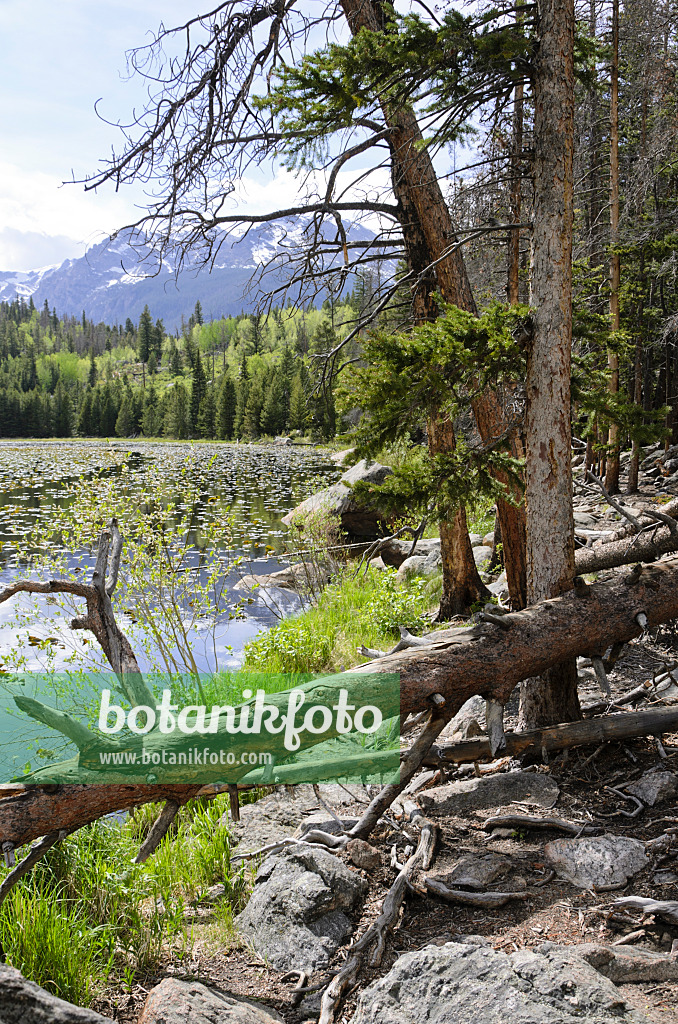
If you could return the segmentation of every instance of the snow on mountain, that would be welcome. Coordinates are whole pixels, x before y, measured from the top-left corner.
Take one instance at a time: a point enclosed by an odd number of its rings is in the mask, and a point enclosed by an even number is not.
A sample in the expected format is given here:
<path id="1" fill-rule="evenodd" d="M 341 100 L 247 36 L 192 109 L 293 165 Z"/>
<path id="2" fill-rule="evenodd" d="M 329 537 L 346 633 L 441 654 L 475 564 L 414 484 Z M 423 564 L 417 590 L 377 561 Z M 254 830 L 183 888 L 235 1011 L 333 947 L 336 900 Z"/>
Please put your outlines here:
<path id="1" fill-rule="evenodd" d="M 179 326 L 182 315 L 188 317 L 199 299 L 206 318 L 234 315 L 253 306 L 253 296 L 246 293 L 253 274 L 276 255 L 300 243 L 305 224 L 302 220 L 281 223 L 270 222 L 258 225 L 242 237 L 225 238 L 220 246 L 212 269 L 202 268 L 187 260 L 179 274 L 175 277 L 175 259 L 163 258 L 160 268 L 151 250 L 138 245 L 130 246 L 130 236 L 121 232 L 112 243 L 104 242 L 91 246 L 83 257 L 28 272 L 0 271 L 0 300 L 10 301 L 17 296 L 32 297 L 37 307 L 45 301 L 60 314 L 81 315 L 83 309 L 94 322 L 123 323 L 128 316 L 136 323 L 146 303 L 154 318 L 161 318 L 169 330 Z M 374 234 L 364 227 L 354 226 L 350 233 L 352 239 L 369 240 Z"/>

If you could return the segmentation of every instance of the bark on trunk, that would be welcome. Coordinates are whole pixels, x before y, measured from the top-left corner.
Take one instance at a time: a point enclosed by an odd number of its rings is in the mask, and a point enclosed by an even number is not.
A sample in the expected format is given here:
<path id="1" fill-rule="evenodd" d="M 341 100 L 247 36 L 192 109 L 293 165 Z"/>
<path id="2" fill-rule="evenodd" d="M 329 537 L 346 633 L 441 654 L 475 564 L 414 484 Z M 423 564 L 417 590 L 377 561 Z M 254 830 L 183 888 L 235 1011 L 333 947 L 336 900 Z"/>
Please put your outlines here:
<path id="1" fill-rule="evenodd" d="M 572 268 L 574 88 L 574 0 L 543 0 L 538 6 L 539 47 L 534 70 L 535 134 L 533 240 L 531 304 L 535 310 L 533 339 L 528 355 L 526 391 L 527 400 L 526 505 L 527 528 L 528 599 L 531 604 L 570 589 L 574 573 L 574 528 L 572 510 L 570 379 L 572 328 Z M 579 717 L 575 664 L 571 663 L 552 669 L 542 681 L 525 683 L 521 696 L 520 728 L 530 728 Z"/>
<path id="2" fill-rule="evenodd" d="M 610 314 L 612 330 L 618 331 L 620 324 L 619 303 L 620 273 L 620 256 L 618 251 L 613 251 L 619 242 L 619 171 L 618 148 L 618 71 L 619 49 L 619 0 L 612 0 L 612 50 L 611 81 L 610 130 L 610 244 L 613 248 L 610 265 Z M 608 439 L 609 451 L 606 470 L 606 489 L 613 494 L 619 492 L 619 425 L 613 422 L 609 429 Z M 619 357 L 616 351 L 608 349 L 608 368 L 610 375 L 608 387 L 610 393 L 616 395 L 619 390 Z"/>
<path id="3" fill-rule="evenodd" d="M 521 191 L 522 181 L 521 172 L 523 137 L 523 84 L 519 82 L 514 91 L 513 130 L 513 146 L 511 158 L 511 176 L 510 215 L 512 223 L 519 224 L 521 220 Z M 507 298 L 510 305 L 517 305 L 520 300 L 520 229 L 515 229 L 508 232 L 508 253 Z"/>

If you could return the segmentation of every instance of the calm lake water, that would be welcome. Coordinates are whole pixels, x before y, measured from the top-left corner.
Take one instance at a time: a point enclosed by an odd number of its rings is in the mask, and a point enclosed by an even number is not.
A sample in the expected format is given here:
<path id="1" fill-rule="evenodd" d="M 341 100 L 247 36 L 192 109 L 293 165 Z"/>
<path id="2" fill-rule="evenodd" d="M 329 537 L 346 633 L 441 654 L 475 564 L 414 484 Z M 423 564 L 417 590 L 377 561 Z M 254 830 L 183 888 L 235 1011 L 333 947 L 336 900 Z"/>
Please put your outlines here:
<path id="1" fill-rule="evenodd" d="M 197 555 L 201 545 L 201 526 L 216 504 L 234 515 L 233 536 L 229 556 L 241 554 L 249 561 L 238 573 L 229 572 L 227 558 L 224 562 L 224 579 L 230 589 L 242 573 L 274 571 L 283 565 L 287 531 L 280 519 L 304 498 L 339 478 L 340 473 L 322 450 L 307 446 L 268 446 L 219 443 L 200 444 L 133 441 L 72 441 L 0 441 L 0 587 L 25 572 L 16 563 L 17 546 L 36 520 L 48 523 L 56 508 L 68 508 L 78 477 L 99 474 L 141 476 L 147 467 L 155 463 L 180 492 L 182 467 L 197 466 L 205 483 L 193 515 L 189 544 Z M 256 593 L 252 604 L 245 607 L 245 619 L 230 621 L 226 615 L 220 625 L 216 646 L 210 644 L 211 658 L 216 657 L 219 667 L 237 667 L 245 644 L 281 612 L 288 614 L 299 608 L 298 601 L 290 592 L 275 591 L 276 613 L 269 596 Z M 27 599 L 15 598 L 0 607 L 0 665 L 10 649 L 26 645 L 31 634 L 65 636 L 72 646 L 73 635 L 59 610 L 50 606 L 49 599 L 40 599 L 38 621 L 16 624 L 16 608 L 30 607 Z M 121 628 L 133 634 L 133 625 L 118 607 Z M 41 667 L 37 653 L 25 667 L 33 670 Z M 197 650 L 200 646 L 200 624 L 195 636 Z M 207 659 L 200 665 L 206 669 L 212 667 Z"/>

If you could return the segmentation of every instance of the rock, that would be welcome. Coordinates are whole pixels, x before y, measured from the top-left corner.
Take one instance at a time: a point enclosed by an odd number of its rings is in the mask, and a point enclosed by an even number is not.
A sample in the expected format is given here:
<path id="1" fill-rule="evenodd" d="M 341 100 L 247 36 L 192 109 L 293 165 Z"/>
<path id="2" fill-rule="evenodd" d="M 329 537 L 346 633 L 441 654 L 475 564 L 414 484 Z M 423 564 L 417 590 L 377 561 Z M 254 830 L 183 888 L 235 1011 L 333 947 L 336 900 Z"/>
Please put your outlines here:
<path id="1" fill-rule="evenodd" d="M 409 555 L 413 541 L 398 538 L 390 541 L 380 550 L 381 556 L 386 565 L 393 566 L 399 568 Z M 427 556 L 434 552 L 440 553 L 440 538 L 418 540 L 414 556 Z"/>
<path id="2" fill-rule="evenodd" d="M 396 579 L 402 583 L 409 575 L 418 575 L 423 574 L 424 568 L 427 562 L 427 556 L 416 554 L 405 559 L 401 564 L 396 573 Z"/>
<path id="3" fill-rule="evenodd" d="M 424 814 L 458 816 L 474 810 L 504 806 L 516 801 L 535 804 L 547 808 L 553 807 L 559 797 L 559 787 L 548 775 L 517 771 L 454 782 L 425 791 L 416 797 Z"/>
<path id="4" fill-rule="evenodd" d="M 485 698 L 475 695 L 466 701 L 440 734 L 439 742 L 451 742 L 453 737 L 457 739 L 465 739 L 484 734 L 486 706 Z"/>
<path id="5" fill-rule="evenodd" d="M 494 853 L 463 856 L 450 871 L 439 870 L 444 867 L 444 863 L 438 864 L 436 874 L 430 874 L 429 877 L 444 884 L 453 889 L 461 889 L 465 888 L 483 892 L 495 880 L 508 872 L 512 866 L 511 861 L 507 858 Z"/>
<path id="6" fill-rule="evenodd" d="M 495 535 L 493 530 L 484 536 L 482 540 L 482 544 L 493 549 L 494 551 L 494 541 Z"/>
<path id="7" fill-rule="evenodd" d="M 369 563 L 369 567 L 381 571 L 385 571 L 388 567 L 384 562 L 380 555 L 378 557 L 371 559 Z"/>
<path id="8" fill-rule="evenodd" d="M 508 585 L 505 571 L 504 570 L 495 582 L 488 584 L 488 590 L 496 597 L 500 598 L 504 595 L 508 596 Z"/>
<path id="9" fill-rule="evenodd" d="M 334 463 L 335 465 L 340 466 L 344 465 L 346 460 L 355 450 L 355 448 L 349 448 L 332 454 L 330 457 L 330 461 Z"/>
<path id="10" fill-rule="evenodd" d="M 249 939 L 256 950 L 275 968 L 285 971 L 295 968 L 310 972 L 326 967 L 336 950 L 352 934 L 352 925 L 346 914 L 358 905 L 367 888 L 366 881 L 323 848 L 302 847 L 290 849 L 265 859 L 256 875 L 254 888 L 246 908 L 236 919 L 239 930 Z"/>
<path id="11" fill-rule="evenodd" d="M 193 1024 L 281 1024 L 282 1018 L 274 1011 L 254 1001 L 209 988 L 198 981 L 190 982 L 167 977 L 150 991 L 137 1024 L 185 1024 L 189 1021 Z"/>
<path id="12" fill-rule="evenodd" d="M 475 533 L 469 533 L 469 537 L 472 547 L 481 546 L 484 542 L 482 535 Z"/>
<path id="13" fill-rule="evenodd" d="M 324 584 L 329 581 L 329 572 L 322 567 L 310 562 L 303 562 L 291 565 L 272 573 L 258 575 L 254 574 L 244 575 L 232 588 L 237 591 L 250 590 L 259 587 L 274 587 L 298 591 L 308 591 Z"/>
<path id="14" fill-rule="evenodd" d="M 475 564 L 479 567 L 484 563 L 489 561 L 492 557 L 493 551 L 491 547 L 481 546 L 477 546 L 472 548 Z"/>
<path id="15" fill-rule="evenodd" d="M 616 984 L 658 981 L 678 981 L 678 960 L 670 955 L 635 946 L 612 946 L 595 943 L 585 943 L 573 946 L 561 946 L 546 942 L 539 950 L 552 949 L 564 954 L 572 953 L 583 959 L 604 976 Z"/>
<path id="16" fill-rule="evenodd" d="M 561 839 L 549 842 L 544 846 L 544 855 L 559 877 L 583 888 L 616 888 L 625 884 L 627 880 L 647 866 L 649 861 L 644 844 L 639 840 L 611 835 L 605 835 L 600 837 L 572 839 Z"/>
<path id="17" fill-rule="evenodd" d="M 648 1024 L 648 1019 L 630 1008 L 619 990 L 582 958 L 566 951 L 521 949 L 509 955 L 476 943 L 451 942 L 441 946 L 432 946 L 401 956 L 388 974 L 371 985 L 361 993 L 351 1024 L 466 1024 L 470 1021 L 487 1024 L 573 1024 L 585 1019 L 595 1024 Z"/>
<path id="18" fill-rule="evenodd" d="M 380 484 L 393 472 L 391 468 L 377 463 L 370 463 L 362 460 L 346 471 L 338 482 L 311 496 L 281 519 L 284 524 L 290 526 L 295 522 L 300 521 L 318 510 L 323 509 L 340 519 L 342 528 L 348 533 L 354 536 L 367 539 L 373 539 L 380 535 L 383 517 L 379 510 L 363 508 L 357 501 L 351 491 L 352 486 L 361 481 L 369 483 Z"/>
<path id="19" fill-rule="evenodd" d="M 588 513 L 586 513 L 575 511 L 573 514 L 574 522 L 576 526 L 585 527 L 592 527 L 596 525 L 596 520 L 594 516 Z"/>
<path id="20" fill-rule="evenodd" d="M 357 867 L 363 870 L 370 871 L 375 870 L 381 866 L 381 856 L 378 850 L 365 841 L 358 839 L 353 839 L 347 844 L 346 849 L 352 863 Z"/>
<path id="21" fill-rule="evenodd" d="M 249 852 L 294 835 L 300 825 L 309 815 L 319 811 L 319 805 L 311 784 L 303 784 L 289 790 L 281 789 L 251 804 L 243 805 L 240 810 L 240 822 L 233 822 L 227 814 L 222 817 L 220 824 L 228 827 L 231 834 L 232 852 Z M 320 792 L 324 800 L 334 809 L 354 802 L 353 790 L 362 798 L 362 786 L 344 787 L 336 785 L 320 785 Z M 322 811 L 322 821 L 327 819 L 327 813 Z"/>
<path id="22" fill-rule="evenodd" d="M 347 831 L 357 823 L 358 819 L 354 817 L 348 818 L 343 818 L 338 821 L 331 817 L 329 817 L 325 811 L 320 811 L 309 816 L 304 820 L 295 834 L 301 838 L 313 828 L 331 835 L 340 835 L 343 831 Z"/>
<path id="23" fill-rule="evenodd" d="M 279 446 L 288 446 L 293 444 L 291 437 L 287 436 L 277 436 L 274 440 L 274 445 Z"/>
<path id="24" fill-rule="evenodd" d="M 626 786 L 626 791 L 639 799 L 645 804 L 649 806 L 666 801 L 678 796 L 678 776 L 670 772 L 650 772 L 637 781 Z"/>
<path id="25" fill-rule="evenodd" d="M 91 1010 L 82 1008 L 54 996 L 33 982 L 28 980 L 16 969 L 0 962 L 0 1021 L 4 1024 L 112 1024 L 111 1020 Z"/>
<path id="26" fill-rule="evenodd" d="M 678 874 L 670 870 L 660 870 L 655 873 L 653 877 L 653 883 L 657 885 L 662 885 L 675 884 L 678 880 Z"/>

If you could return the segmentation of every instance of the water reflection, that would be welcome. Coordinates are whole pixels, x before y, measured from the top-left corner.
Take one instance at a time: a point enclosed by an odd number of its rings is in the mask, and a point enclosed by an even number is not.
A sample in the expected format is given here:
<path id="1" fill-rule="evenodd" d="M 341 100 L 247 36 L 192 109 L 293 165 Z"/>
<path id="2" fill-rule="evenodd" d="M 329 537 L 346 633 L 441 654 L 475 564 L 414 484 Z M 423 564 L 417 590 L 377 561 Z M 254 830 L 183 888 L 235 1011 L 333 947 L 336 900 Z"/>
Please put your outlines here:
<path id="1" fill-rule="evenodd" d="M 126 481 L 132 485 L 150 464 L 160 467 L 167 482 L 176 482 L 177 494 L 181 493 L 182 471 L 189 464 L 200 474 L 201 486 L 189 512 L 191 528 L 187 540 L 197 560 L 205 545 L 203 528 L 215 506 L 234 515 L 232 549 L 224 555 L 224 584 L 230 592 L 241 574 L 229 571 L 230 556 L 242 554 L 249 560 L 245 572 L 265 573 L 279 569 L 287 532 L 280 519 L 305 497 L 337 479 L 340 473 L 323 452 L 309 446 L 267 446 L 218 443 L 203 444 L 146 442 L 40 441 L 0 441 L 0 583 L 5 585 L 19 574 L 15 555 L 28 531 L 38 520 L 48 524 L 56 510 L 70 507 L 74 487 L 80 477 L 126 474 Z M 216 641 L 201 636 L 201 622 L 194 631 L 194 642 L 202 667 L 209 664 L 200 653 L 201 646 L 209 646 L 209 662 L 215 656 L 219 665 L 230 666 L 239 663 L 244 644 L 281 614 L 290 614 L 299 608 L 299 600 L 292 592 L 277 590 L 273 593 L 255 592 L 242 620 L 224 620 Z M 30 626 L 17 628 L 13 622 L 17 604 L 28 609 L 32 599 L 20 596 L 0 607 L 0 662 L 10 647 L 26 648 L 29 670 L 41 668 L 39 653 L 29 646 Z M 41 597 L 39 605 L 44 634 L 54 636 L 59 658 L 66 658 L 73 645 L 81 649 L 88 638 L 70 631 L 60 609 Z M 133 622 L 124 613 L 124 595 L 117 595 L 116 607 L 122 629 L 134 633 Z M 89 571 L 94 560 L 91 555 L 79 561 L 83 553 L 74 552 L 72 565 L 81 564 Z"/>

